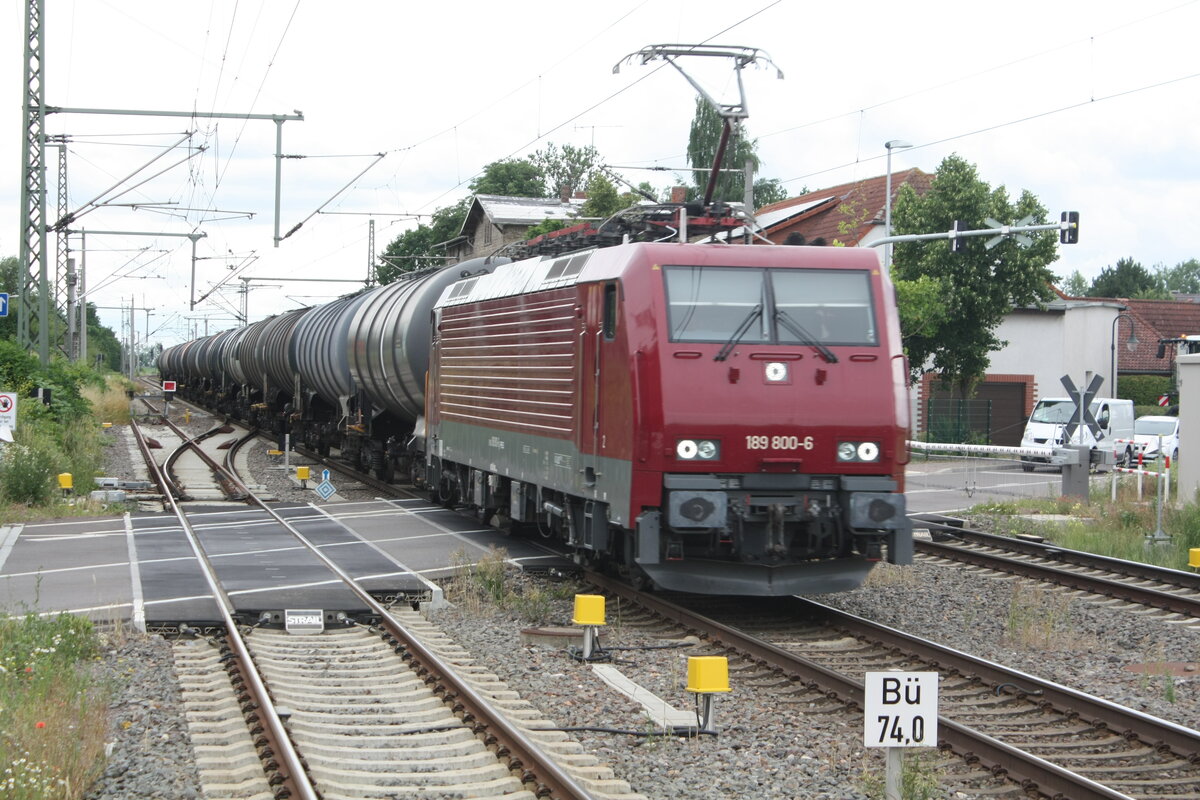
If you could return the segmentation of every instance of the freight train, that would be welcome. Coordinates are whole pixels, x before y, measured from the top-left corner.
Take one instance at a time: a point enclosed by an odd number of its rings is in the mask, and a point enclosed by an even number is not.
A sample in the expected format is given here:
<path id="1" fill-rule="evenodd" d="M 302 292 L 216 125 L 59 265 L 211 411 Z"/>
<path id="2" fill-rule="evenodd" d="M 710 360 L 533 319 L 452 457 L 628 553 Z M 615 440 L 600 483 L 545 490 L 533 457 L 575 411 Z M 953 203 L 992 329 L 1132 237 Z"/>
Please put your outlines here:
<path id="1" fill-rule="evenodd" d="M 497 526 L 564 541 L 580 562 L 609 568 L 641 585 L 686 592 L 731 595 L 782 595 L 849 590 L 861 584 L 875 562 L 911 563 L 912 537 L 903 494 L 908 432 L 907 365 L 901 349 L 894 290 L 872 251 L 849 248 L 636 242 L 553 256 L 468 261 L 166 349 L 159 360 L 162 378 L 176 380 L 184 396 L 390 479 L 409 480 L 446 506 L 467 506 Z"/>

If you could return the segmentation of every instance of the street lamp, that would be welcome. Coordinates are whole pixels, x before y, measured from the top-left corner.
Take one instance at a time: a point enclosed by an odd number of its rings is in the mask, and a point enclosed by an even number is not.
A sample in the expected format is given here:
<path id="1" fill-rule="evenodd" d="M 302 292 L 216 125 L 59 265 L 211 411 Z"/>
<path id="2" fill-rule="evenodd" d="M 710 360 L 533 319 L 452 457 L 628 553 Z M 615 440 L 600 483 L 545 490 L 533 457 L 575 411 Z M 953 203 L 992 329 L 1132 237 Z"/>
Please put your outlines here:
<path id="1" fill-rule="evenodd" d="M 1112 373 L 1111 371 L 1112 385 L 1112 397 L 1117 398 L 1117 383 L 1118 375 L 1115 339 L 1119 321 L 1123 318 L 1129 321 L 1130 333 L 1126 343 L 1126 347 L 1130 353 L 1135 352 L 1137 347 L 1140 343 L 1136 336 L 1134 320 L 1131 316 L 1125 313 L 1118 313 L 1113 319 L 1110 343 Z"/>
<path id="2" fill-rule="evenodd" d="M 891 235 L 891 211 L 892 197 L 891 178 L 892 174 L 891 159 L 893 149 L 901 149 L 913 147 L 911 143 L 897 139 L 885 142 L 885 147 L 887 151 L 886 168 L 885 226 L 884 234 L 885 238 Z M 884 270 L 890 270 L 891 265 L 892 245 L 889 243 L 885 245 L 884 262 Z"/>

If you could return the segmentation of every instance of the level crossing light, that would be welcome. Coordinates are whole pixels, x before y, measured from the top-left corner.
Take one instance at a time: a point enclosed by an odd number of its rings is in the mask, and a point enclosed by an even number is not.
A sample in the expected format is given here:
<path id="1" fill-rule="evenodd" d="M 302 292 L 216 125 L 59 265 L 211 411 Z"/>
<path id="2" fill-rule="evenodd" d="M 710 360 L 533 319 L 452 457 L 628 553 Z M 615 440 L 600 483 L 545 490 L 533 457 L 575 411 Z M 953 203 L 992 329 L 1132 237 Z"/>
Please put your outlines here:
<path id="1" fill-rule="evenodd" d="M 1130 328 L 1130 333 L 1125 345 L 1130 353 L 1135 352 L 1140 342 L 1136 336 L 1134 320 L 1128 313 L 1118 313 L 1113 319 L 1110 343 L 1112 373 L 1111 371 L 1112 385 L 1112 397 L 1118 397 L 1117 388 L 1118 370 L 1115 339 L 1121 318 L 1128 320 Z"/>
<path id="2" fill-rule="evenodd" d="M 884 145 L 887 151 L 886 168 L 885 226 L 884 237 L 889 237 L 891 233 L 892 173 L 891 161 L 893 149 L 911 148 L 912 144 L 902 140 L 897 139 L 887 141 Z M 890 242 L 885 246 L 884 263 L 885 270 L 890 270 L 891 264 L 892 246 Z"/>

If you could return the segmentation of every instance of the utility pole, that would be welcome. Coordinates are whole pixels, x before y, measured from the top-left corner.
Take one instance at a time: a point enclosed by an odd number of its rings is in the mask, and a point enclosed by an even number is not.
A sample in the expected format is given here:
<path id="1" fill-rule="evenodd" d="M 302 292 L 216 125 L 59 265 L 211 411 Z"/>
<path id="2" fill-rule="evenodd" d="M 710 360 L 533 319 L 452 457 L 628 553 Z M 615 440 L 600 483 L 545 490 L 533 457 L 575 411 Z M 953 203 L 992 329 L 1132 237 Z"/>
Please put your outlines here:
<path id="1" fill-rule="evenodd" d="M 373 218 L 369 219 L 368 242 L 368 249 L 367 272 L 365 286 L 369 288 L 373 285 L 373 269 L 375 257 L 375 223 Z"/>
<path id="2" fill-rule="evenodd" d="M 39 294 L 37 317 L 39 324 L 38 347 L 39 357 L 43 365 L 49 362 L 49 349 L 47 325 L 49 292 L 47 254 L 45 248 L 45 160 L 44 0 L 26 0 L 25 37 L 23 60 L 24 79 L 23 92 L 24 147 L 22 157 L 20 262 L 21 266 L 20 311 L 18 326 L 18 342 L 23 348 L 32 349 L 31 319 L 34 315 L 31 302 L 36 290 Z"/>
<path id="3" fill-rule="evenodd" d="M 48 107 L 45 102 L 45 0 L 26 0 L 25 35 L 23 58 L 23 120 L 24 139 L 21 180 L 21 237 L 20 246 L 21 284 L 17 289 L 19 301 L 18 342 L 24 349 L 33 349 L 32 320 L 36 317 L 38 326 L 37 343 L 39 358 L 43 364 L 48 363 L 50 350 L 51 294 L 60 295 L 65 271 L 65 242 L 60 243 L 59 271 L 53 288 L 50 282 L 46 236 L 46 145 L 45 120 L 47 114 L 59 113 L 255 120 L 270 120 L 276 123 L 275 246 L 281 241 L 279 217 L 282 151 L 282 124 L 286 121 L 303 121 L 303 114 L 297 111 L 292 114 L 267 114 Z M 65 137 L 61 137 L 59 204 L 66 203 Z M 61 237 L 66 237 L 72 214 L 63 212 L 54 227 Z M 39 298 L 35 313 L 31 302 L 35 295 Z"/>

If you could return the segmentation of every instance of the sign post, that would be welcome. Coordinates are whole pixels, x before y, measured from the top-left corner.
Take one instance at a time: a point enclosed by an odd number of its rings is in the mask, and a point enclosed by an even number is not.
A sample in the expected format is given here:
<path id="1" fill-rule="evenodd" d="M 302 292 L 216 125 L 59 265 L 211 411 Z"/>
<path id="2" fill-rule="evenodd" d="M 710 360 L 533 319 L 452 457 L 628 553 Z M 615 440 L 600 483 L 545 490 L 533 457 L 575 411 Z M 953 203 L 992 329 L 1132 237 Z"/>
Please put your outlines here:
<path id="1" fill-rule="evenodd" d="M 935 672 L 867 672 L 865 677 L 864 728 L 864 746 L 887 748 L 885 800 L 901 800 L 903 747 L 937 747 L 937 696 L 939 675 Z"/>
<path id="2" fill-rule="evenodd" d="M 0 429 L 7 428 L 10 433 L 15 430 L 17 419 L 17 393 L 0 393 Z"/>
<path id="3" fill-rule="evenodd" d="M 1091 464 L 1092 448 L 1083 444 L 1084 438 L 1082 431 L 1085 427 L 1091 431 L 1093 441 L 1099 442 L 1105 435 L 1090 409 L 1104 378 L 1089 371 L 1085 373 L 1085 384 L 1078 388 L 1067 374 L 1060 378 L 1062 384 L 1076 404 L 1071 420 L 1064 426 L 1062 446 L 1066 454 L 1062 466 L 1062 496 L 1079 499 L 1082 504 L 1089 503 L 1089 476 Z M 1071 443 L 1078 429 L 1077 444 Z"/>

